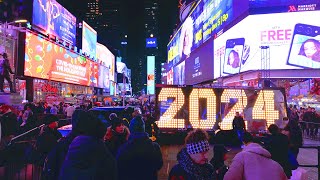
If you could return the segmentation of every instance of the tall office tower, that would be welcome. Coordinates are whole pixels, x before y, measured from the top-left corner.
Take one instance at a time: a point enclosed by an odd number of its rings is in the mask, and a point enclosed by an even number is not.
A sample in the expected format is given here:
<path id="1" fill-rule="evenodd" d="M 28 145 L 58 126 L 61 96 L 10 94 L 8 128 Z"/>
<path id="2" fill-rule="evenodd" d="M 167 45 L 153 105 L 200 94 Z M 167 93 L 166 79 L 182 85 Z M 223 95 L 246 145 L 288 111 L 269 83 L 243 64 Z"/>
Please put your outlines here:
<path id="1" fill-rule="evenodd" d="M 89 0 L 87 4 L 87 9 L 85 15 L 85 21 L 91 25 L 94 29 L 98 29 L 98 28 L 100 25 L 100 21 L 99 21 L 102 14 L 100 11 L 100 4 L 99 0 Z"/>
<path id="2" fill-rule="evenodd" d="M 160 53 L 157 42 L 161 40 L 160 36 L 159 35 L 159 0 L 144 0 L 144 31 L 145 37 L 146 39 L 151 38 L 148 42 L 147 40 L 146 43 L 144 57 L 142 65 L 145 65 L 141 68 L 143 68 L 143 72 L 142 77 L 146 77 L 147 61 L 147 56 L 155 56 L 156 62 L 156 71 L 155 69 L 156 81 L 158 83 L 160 83 L 161 74 L 160 71 L 160 66 L 161 62 L 160 62 L 163 57 L 160 54 Z M 144 78 L 143 79 L 143 83 L 146 84 L 146 78 Z"/>

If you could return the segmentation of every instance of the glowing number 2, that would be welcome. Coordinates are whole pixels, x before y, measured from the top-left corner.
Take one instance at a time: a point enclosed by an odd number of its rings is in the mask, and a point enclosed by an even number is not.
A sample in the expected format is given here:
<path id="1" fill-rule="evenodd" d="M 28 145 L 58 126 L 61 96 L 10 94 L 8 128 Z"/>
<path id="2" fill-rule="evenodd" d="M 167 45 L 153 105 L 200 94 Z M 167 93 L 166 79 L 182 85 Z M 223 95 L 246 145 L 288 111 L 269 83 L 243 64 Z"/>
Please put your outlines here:
<path id="1" fill-rule="evenodd" d="M 247 97 L 244 91 L 243 90 L 235 89 L 225 89 L 221 97 L 221 102 L 228 103 L 230 103 L 230 98 L 237 98 L 238 100 L 236 103 L 229 112 L 225 116 L 221 123 L 221 129 L 226 130 L 232 129 L 232 123 L 234 116 L 236 112 L 242 112 L 245 107 L 247 106 Z"/>
<path id="2" fill-rule="evenodd" d="M 262 90 L 258 95 L 258 96 L 252 111 L 252 118 L 255 119 L 266 119 L 267 125 L 268 128 L 270 124 L 273 124 L 276 119 L 279 119 L 279 112 L 276 110 L 274 110 L 274 92 L 269 90 Z"/>
<path id="3" fill-rule="evenodd" d="M 216 120 L 216 97 L 214 91 L 211 89 L 193 89 L 189 98 L 190 101 L 189 105 L 190 103 L 189 111 L 190 115 L 189 119 L 191 124 L 193 128 L 198 128 L 211 129 L 213 126 Z M 207 120 L 203 120 L 199 118 L 199 98 L 206 98 L 207 100 Z"/>
<path id="4" fill-rule="evenodd" d="M 176 98 L 175 99 L 171 104 L 170 106 L 162 116 L 161 116 L 159 121 L 158 122 L 158 127 L 163 128 L 185 128 L 185 120 L 183 119 L 174 119 L 174 117 L 183 105 L 185 101 L 185 98 L 181 88 L 163 88 L 160 93 L 158 97 L 159 101 L 167 101 L 169 96 L 170 97 Z"/>

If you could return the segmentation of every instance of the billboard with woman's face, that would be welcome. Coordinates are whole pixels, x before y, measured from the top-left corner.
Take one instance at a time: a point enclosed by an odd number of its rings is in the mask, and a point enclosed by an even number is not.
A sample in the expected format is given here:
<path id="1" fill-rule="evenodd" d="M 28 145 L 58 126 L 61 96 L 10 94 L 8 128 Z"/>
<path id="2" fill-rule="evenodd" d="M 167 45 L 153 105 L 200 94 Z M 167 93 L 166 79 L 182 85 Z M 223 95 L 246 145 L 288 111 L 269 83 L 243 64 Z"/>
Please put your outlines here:
<path id="1" fill-rule="evenodd" d="M 270 14 L 250 15 L 223 34 L 214 40 L 214 78 L 251 70 L 261 70 L 263 57 L 262 55 L 264 47 L 265 48 L 271 51 L 268 55 L 268 59 L 270 62 L 270 69 L 303 69 L 307 68 L 316 69 L 320 69 L 320 22 L 318 18 L 320 15 L 320 11 L 307 11 L 303 12 L 281 13 Z M 234 64 L 230 62 L 232 62 L 237 62 Z"/>

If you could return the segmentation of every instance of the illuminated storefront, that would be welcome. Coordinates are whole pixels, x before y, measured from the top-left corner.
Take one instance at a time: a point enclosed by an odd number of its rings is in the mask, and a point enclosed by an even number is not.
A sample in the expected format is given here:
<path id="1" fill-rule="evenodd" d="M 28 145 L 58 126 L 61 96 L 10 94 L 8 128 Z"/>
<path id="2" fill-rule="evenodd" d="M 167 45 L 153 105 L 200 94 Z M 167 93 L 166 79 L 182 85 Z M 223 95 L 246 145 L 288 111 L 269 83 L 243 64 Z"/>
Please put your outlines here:
<path id="1" fill-rule="evenodd" d="M 39 35 L 37 35 L 27 32 L 26 37 L 24 63 L 24 76 L 33 78 L 32 82 L 33 86 L 31 89 L 29 86 L 29 94 L 32 90 L 33 97 L 27 99 L 35 101 L 46 101 L 55 104 L 60 102 L 81 103 L 86 100 L 92 100 L 92 96 L 95 92 L 108 91 L 110 86 L 109 75 L 109 68 L 91 60 L 56 43 L 48 40 Z"/>

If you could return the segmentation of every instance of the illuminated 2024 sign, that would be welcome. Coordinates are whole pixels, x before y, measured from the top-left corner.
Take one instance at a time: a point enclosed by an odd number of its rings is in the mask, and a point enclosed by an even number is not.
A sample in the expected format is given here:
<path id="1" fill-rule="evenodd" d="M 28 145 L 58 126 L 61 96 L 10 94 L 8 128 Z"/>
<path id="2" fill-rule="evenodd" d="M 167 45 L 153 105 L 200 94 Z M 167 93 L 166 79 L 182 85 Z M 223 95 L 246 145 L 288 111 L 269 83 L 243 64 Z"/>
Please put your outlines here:
<path id="1" fill-rule="evenodd" d="M 157 88 L 157 104 L 160 115 L 158 126 L 161 128 L 167 128 L 182 129 L 190 127 L 195 128 L 212 129 L 215 124 L 219 122 L 221 129 L 226 130 L 232 129 L 232 122 L 236 112 L 240 112 L 246 121 L 248 129 L 261 129 L 274 123 L 286 115 L 284 97 L 281 90 L 267 89 L 233 89 L 211 88 L 173 87 L 167 87 L 163 88 Z M 260 123 L 263 127 L 257 127 Z"/>

